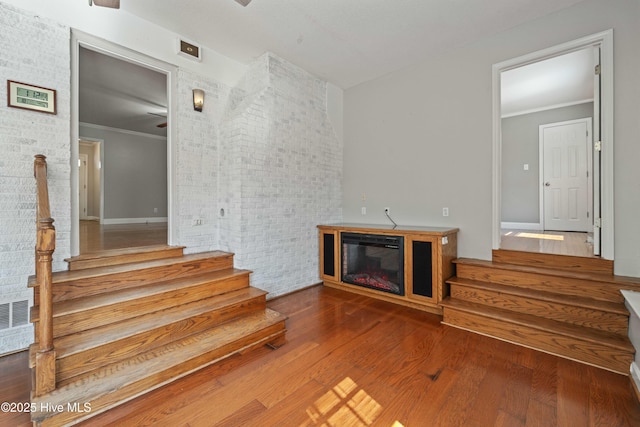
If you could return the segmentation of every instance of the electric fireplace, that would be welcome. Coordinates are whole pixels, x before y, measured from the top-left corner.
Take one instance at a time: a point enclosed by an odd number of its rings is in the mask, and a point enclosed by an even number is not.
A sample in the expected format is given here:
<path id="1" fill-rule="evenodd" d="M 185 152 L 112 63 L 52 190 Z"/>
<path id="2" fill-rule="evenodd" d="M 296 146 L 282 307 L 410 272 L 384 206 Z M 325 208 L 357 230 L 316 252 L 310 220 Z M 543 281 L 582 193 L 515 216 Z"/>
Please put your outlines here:
<path id="1" fill-rule="evenodd" d="M 404 295 L 404 238 L 400 236 L 393 236 L 369 234 L 348 233 L 341 234 L 342 256 L 342 264 L 341 277 L 343 282 L 355 285 L 378 290 L 398 295 Z"/>

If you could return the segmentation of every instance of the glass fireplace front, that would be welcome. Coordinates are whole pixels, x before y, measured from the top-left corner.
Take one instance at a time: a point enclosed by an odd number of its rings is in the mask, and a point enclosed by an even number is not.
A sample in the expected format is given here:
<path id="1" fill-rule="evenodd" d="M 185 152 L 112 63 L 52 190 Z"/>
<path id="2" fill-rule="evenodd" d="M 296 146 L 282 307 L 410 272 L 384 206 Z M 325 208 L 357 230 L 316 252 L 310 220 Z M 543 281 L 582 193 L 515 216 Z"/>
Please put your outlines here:
<path id="1" fill-rule="evenodd" d="M 403 237 L 399 236 L 376 235 L 353 233 L 341 233 L 342 257 L 342 264 L 341 277 L 343 282 L 374 289 L 399 295 L 404 295 L 404 246 Z"/>

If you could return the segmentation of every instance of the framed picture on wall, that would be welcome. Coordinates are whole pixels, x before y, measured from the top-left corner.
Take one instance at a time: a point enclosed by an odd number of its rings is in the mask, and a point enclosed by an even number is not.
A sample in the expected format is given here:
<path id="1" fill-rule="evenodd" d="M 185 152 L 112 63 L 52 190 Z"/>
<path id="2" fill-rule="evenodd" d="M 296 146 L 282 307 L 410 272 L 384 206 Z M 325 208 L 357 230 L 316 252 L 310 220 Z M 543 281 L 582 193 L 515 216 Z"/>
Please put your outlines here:
<path id="1" fill-rule="evenodd" d="M 18 108 L 42 112 L 52 114 L 56 114 L 56 92 L 55 90 L 27 84 L 9 80 L 7 82 L 7 90 L 8 106 Z"/>

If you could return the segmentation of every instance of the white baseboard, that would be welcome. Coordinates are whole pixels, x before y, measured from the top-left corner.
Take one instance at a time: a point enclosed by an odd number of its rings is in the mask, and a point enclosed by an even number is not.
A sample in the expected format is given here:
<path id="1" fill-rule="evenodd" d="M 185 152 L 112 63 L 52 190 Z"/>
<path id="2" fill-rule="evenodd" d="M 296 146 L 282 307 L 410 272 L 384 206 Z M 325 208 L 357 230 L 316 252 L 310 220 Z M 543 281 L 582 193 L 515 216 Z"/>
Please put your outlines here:
<path id="1" fill-rule="evenodd" d="M 630 369 L 630 378 L 633 383 L 634 383 L 636 392 L 640 392 L 640 368 L 637 364 L 636 362 L 632 362 Z M 639 398 L 640 400 L 640 395 Z"/>
<path id="2" fill-rule="evenodd" d="M 541 231 L 544 229 L 540 223 L 530 223 L 510 222 L 501 222 L 501 229 L 528 230 L 534 230 Z"/>
<path id="3" fill-rule="evenodd" d="M 109 219 L 105 218 L 102 223 L 106 225 L 121 224 L 133 224 L 156 223 L 164 223 L 168 222 L 168 217 L 149 217 L 147 218 L 113 218 Z"/>

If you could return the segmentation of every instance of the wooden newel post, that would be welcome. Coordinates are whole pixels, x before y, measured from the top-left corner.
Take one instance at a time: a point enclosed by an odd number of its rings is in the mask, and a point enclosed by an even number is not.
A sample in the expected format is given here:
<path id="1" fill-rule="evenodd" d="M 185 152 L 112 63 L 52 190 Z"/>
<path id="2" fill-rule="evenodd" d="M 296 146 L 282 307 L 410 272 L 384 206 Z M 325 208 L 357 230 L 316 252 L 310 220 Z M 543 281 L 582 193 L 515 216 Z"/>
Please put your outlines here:
<path id="1" fill-rule="evenodd" d="M 35 358 L 34 393 L 36 397 L 55 389 L 56 376 L 55 367 L 55 352 L 53 342 L 52 284 L 52 263 L 55 246 L 55 228 L 50 213 L 46 175 L 46 157 L 38 154 L 34 163 L 34 173 L 37 184 L 37 218 L 36 222 L 37 230 L 36 246 L 35 250 L 36 260 L 35 272 L 37 285 L 39 290 L 39 321 L 38 340 Z"/>
<path id="2" fill-rule="evenodd" d="M 52 269 L 53 253 L 55 249 L 55 229 L 53 226 L 53 220 L 49 218 L 49 222 L 42 220 L 38 226 L 47 228 L 39 228 L 36 253 L 37 258 L 36 265 L 36 276 L 39 287 L 40 325 L 40 338 L 39 351 L 48 351 L 53 349 L 52 307 Z"/>

